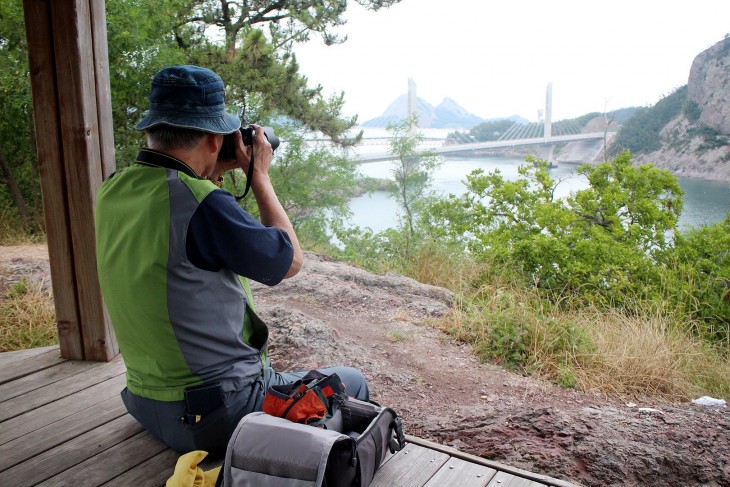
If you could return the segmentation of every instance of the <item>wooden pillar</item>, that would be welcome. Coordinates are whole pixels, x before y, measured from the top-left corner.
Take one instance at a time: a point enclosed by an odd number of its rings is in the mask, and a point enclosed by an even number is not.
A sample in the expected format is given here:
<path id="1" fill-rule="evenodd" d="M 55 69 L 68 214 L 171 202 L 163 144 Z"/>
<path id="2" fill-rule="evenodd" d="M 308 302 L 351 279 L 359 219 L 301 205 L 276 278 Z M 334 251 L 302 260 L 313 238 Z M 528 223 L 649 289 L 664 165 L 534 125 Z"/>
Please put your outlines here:
<path id="1" fill-rule="evenodd" d="M 112 125 L 104 0 L 23 0 L 29 55 L 37 145 L 53 287 L 61 352 L 64 358 L 109 361 L 118 353 L 118 346 L 102 300 L 96 270 L 94 219 L 96 192 L 103 178 L 114 169 L 113 131 Z"/>

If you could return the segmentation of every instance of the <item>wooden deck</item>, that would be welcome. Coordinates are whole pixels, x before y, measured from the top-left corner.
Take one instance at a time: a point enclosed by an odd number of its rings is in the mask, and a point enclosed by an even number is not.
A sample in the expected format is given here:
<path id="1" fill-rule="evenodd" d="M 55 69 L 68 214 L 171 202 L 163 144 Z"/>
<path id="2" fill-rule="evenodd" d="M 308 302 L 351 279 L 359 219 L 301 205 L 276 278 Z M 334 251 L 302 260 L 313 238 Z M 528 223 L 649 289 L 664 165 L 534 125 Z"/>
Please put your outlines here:
<path id="1" fill-rule="evenodd" d="M 16 352 L 0 353 L 0 483 L 1 487 L 34 486 L 112 487 L 117 486 L 163 486 L 172 473 L 179 454 L 145 432 L 132 417 L 127 414 L 119 394 L 125 383 L 124 365 L 120 357 L 108 363 L 70 361 L 60 358 L 58 346 Z M 375 487 L 447 487 L 452 486 L 527 487 L 548 486 L 565 487 L 573 484 L 475 457 L 409 435 L 407 448 L 387 459 L 371 485 Z M 201 464 L 205 470 L 220 464 L 220 460 Z"/>

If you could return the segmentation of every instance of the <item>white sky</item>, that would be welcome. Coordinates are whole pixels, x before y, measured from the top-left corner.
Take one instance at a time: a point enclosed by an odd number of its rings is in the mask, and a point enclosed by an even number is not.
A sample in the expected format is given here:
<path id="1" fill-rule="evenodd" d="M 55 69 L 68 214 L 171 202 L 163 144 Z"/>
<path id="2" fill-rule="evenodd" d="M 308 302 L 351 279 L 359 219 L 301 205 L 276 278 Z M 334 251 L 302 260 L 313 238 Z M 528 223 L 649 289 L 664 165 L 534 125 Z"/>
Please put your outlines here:
<path id="1" fill-rule="evenodd" d="M 322 84 L 326 95 L 345 91 L 345 115 L 359 115 L 360 123 L 380 115 L 398 96 L 407 93 L 408 77 L 413 78 L 417 85 L 418 96 L 435 106 L 448 96 L 470 112 L 483 118 L 503 117 L 518 114 L 532 121 L 537 120 L 537 110 L 545 106 L 545 90 L 548 83 L 553 82 L 553 121 L 576 117 L 590 112 L 653 104 L 687 82 L 693 57 L 730 34 L 730 0 L 516 0 L 403 0 L 400 4 L 373 14 L 351 1 L 345 16 L 349 21 L 337 31 L 349 37 L 345 44 L 327 47 L 318 36 L 295 49 L 302 74 L 308 77 L 311 85 Z"/>

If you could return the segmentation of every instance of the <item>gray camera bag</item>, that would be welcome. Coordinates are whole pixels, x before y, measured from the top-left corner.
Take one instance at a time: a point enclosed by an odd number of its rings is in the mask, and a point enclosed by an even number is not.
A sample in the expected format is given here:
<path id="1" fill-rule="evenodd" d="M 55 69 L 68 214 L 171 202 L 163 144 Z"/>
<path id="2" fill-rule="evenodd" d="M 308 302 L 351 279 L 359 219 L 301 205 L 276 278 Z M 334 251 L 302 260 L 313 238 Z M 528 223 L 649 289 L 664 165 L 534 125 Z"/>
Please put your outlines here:
<path id="1" fill-rule="evenodd" d="M 327 425 L 328 429 L 296 423 L 260 412 L 252 413 L 242 418 L 229 441 L 223 466 L 218 479 L 225 487 L 367 487 L 389 451 L 393 452 L 401 449 L 405 443 L 400 419 L 393 410 L 351 399 Z M 341 433 L 331 428 L 340 429 L 346 433 Z"/>

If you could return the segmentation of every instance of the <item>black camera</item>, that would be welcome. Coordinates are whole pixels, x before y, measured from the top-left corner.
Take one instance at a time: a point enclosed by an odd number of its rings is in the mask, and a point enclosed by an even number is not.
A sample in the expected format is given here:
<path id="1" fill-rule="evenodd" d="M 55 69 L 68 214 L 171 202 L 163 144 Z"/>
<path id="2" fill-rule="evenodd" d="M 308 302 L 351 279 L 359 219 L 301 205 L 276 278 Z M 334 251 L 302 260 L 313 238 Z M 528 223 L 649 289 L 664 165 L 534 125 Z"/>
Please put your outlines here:
<path id="1" fill-rule="evenodd" d="M 218 160 L 236 159 L 234 139 L 234 133 L 224 135 L 223 145 L 218 155 Z M 262 127 L 264 134 L 274 150 L 280 145 L 280 141 L 278 137 L 275 133 L 273 127 Z M 239 129 L 241 133 L 244 145 L 252 145 L 255 134 L 255 130 L 251 127 L 242 127 Z"/>

